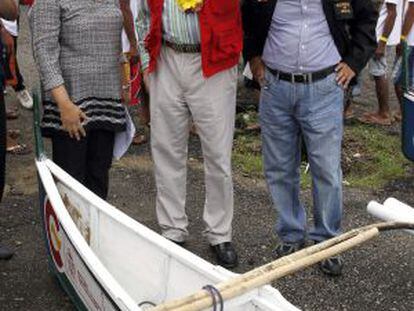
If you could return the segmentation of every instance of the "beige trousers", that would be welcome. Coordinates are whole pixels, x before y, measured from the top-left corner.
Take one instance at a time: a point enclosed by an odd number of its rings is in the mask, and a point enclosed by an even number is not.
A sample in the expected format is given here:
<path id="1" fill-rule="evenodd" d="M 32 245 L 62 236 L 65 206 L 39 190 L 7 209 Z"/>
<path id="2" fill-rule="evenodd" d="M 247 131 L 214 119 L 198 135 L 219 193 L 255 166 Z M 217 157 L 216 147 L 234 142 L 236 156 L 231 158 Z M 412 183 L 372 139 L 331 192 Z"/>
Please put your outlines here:
<path id="1" fill-rule="evenodd" d="M 155 174 L 157 190 L 156 209 L 158 219 L 163 235 L 167 238 L 180 242 L 184 241 L 188 235 L 188 219 L 185 211 L 186 197 L 187 163 L 189 131 L 191 120 L 195 123 L 201 142 L 204 160 L 206 194 L 203 218 L 206 226 L 204 233 L 211 245 L 231 241 L 233 212 L 233 188 L 231 166 L 231 155 L 234 130 L 237 83 L 237 68 L 228 69 L 209 78 L 203 77 L 201 66 L 201 55 L 197 53 L 193 54 L 178 53 L 170 48 L 164 46 L 159 57 L 156 70 L 150 77 L 151 135 L 151 146 L 155 169 Z"/>

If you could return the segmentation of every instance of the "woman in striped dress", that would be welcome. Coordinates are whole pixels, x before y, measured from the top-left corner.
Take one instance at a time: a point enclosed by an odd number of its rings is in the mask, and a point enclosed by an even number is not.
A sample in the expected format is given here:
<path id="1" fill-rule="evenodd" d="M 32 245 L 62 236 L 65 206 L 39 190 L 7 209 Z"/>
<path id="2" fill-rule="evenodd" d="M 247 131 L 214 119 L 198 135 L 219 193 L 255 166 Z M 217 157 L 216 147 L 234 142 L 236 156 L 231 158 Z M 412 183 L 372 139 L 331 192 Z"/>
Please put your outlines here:
<path id="1" fill-rule="evenodd" d="M 45 137 L 51 137 L 54 162 L 102 198 L 106 198 L 108 191 L 108 175 L 112 160 L 115 133 L 126 129 L 125 111 L 121 99 L 121 91 L 129 86 L 122 86 L 119 61 L 121 53 L 121 35 L 123 20 L 118 0 L 36 0 L 30 16 L 30 21 L 32 32 L 34 56 L 40 72 L 43 100 L 43 109 L 42 132 Z"/>

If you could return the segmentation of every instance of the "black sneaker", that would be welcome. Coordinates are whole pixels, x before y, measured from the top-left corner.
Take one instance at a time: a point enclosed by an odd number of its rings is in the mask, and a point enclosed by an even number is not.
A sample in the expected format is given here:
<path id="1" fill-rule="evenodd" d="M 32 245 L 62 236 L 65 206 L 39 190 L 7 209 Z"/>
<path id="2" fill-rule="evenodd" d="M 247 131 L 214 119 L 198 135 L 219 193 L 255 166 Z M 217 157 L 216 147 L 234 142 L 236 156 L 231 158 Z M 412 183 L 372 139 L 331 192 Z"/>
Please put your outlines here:
<path id="1" fill-rule="evenodd" d="M 280 258 L 294 253 L 298 251 L 303 248 L 304 248 L 305 244 L 305 241 L 301 241 L 292 243 L 288 242 L 283 242 L 281 243 L 275 248 L 274 253 L 276 254 L 277 258 Z"/>
<path id="2" fill-rule="evenodd" d="M 342 273 L 344 262 L 343 264 L 343 259 L 339 256 L 335 256 L 324 260 L 319 263 L 319 267 L 322 272 L 327 275 L 332 276 L 340 276 Z"/>

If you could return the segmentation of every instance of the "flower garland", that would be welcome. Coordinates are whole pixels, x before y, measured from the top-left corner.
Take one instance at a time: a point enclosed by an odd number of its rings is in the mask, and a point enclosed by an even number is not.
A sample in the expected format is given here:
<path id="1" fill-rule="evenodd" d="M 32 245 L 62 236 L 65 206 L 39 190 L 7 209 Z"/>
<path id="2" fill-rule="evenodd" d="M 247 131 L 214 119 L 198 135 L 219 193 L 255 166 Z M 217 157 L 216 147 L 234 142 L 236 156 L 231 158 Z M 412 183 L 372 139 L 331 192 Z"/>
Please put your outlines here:
<path id="1" fill-rule="evenodd" d="M 192 11 L 197 9 L 201 7 L 204 1 L 205 0 L 177 0 L 178 5 L 183 11 L 187 11 L 191 10 Z"/>

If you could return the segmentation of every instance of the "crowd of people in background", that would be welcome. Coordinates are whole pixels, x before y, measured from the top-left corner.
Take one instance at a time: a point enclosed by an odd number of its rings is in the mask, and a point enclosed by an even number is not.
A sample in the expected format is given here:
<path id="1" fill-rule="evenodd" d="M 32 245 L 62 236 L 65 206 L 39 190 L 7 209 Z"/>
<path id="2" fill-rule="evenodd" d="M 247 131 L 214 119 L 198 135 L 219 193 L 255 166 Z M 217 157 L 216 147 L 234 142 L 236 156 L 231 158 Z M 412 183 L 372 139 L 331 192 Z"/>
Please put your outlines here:
<path id="1" fill-rule="evenodd" d="M 414 45 L 414 0 L 385 0 L 376 7 L 372 1 L 326 0 L 209 0 L 190 1 L 166 0 L 110 0 L 106 1 L 36 0 L 30 12 L 30 23 L 34 57 L 40 73 L 43 103 L 42 134 L 52 140 L 53 161 L 102 198 L 108 195 L 109 175 L 117 133 L 127 130 L 128 112 L 123 105 L 137 106 L 141 123 L 150 125 L 151 145 L 157 193 L 156 212 L 162 235 L 177 244 L 184 245 L 188 236 L 188 219 L 185 211 L 186 199 L 188 138 L 192 126 L 196 127 L 203 151 L 206 195 L 203 217 L 205 228 L 204 234 L 220 265 L 230 268 L 238 265 L 237 251 L 232 242 L 233 194 L 231 155 L 235 121 L 238 69 L 242 53 L 261 92 L 259 110 L 263 147 L 264 173 L 278 217 L 276 228 L 280 241 L 274 252 L 280 257 L 299 251 L 310 241 L 317 244 L 341 233 L 342 199 L 341 149 L 343 133 L 343 116 L 352 116 L 352 106 L 346 102 L 346 95 L 357 93 L 361 73 L 369 61 L 369 72 L 374 78 L 378 101 L 378 111 L 364 114 L 359 119 L 365 123 L 387 125 L 402 118 L 400 110 L 390 111 L 388 81 L 393 76 L 398 99 L 402 98 L 401 50 L 403 44 Z M 1 0 L 1 32 L 6 51 L 4 76 L 24 108 L 31 109 L 33 102 L 25 87 L 17 60 L 18 18 L 4 7 L 6 2 L 13 6 L 13 1 Z M 313 184 L 313 226 L 308 228 L 305 210 L 300 198 L 300 171 L 301 149 L 305 143 Z M 343 258 L 336 256 L 320 262 L 320 269 L 329 276 L 342 274 Z M 395 65 L 387 66 L 387 56 L 393 46 L 397 47 Z M 20 144 L 6 149 L 17 153 L 24 153 L 26 146 Z M 136 145 L 147 140 L 142 135 L 134 138 Z M 10 253 L 0 248 L 0 258 L 6 259 Z M 7 139 L 13 143 L 17 134 L 10 131 Z M 414 66 L 414 51 L 410 55 L 410 66 Z M 5 122 L 1 121 L 1 131 L 5 130 Z M 7 111 L 11 118 L 15 111 Z"/>

